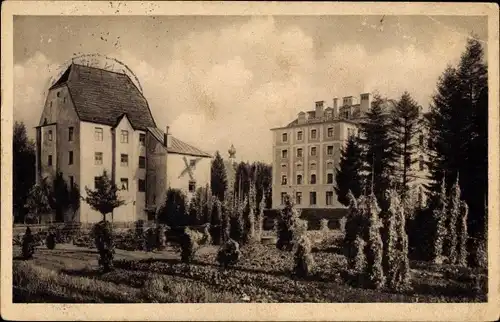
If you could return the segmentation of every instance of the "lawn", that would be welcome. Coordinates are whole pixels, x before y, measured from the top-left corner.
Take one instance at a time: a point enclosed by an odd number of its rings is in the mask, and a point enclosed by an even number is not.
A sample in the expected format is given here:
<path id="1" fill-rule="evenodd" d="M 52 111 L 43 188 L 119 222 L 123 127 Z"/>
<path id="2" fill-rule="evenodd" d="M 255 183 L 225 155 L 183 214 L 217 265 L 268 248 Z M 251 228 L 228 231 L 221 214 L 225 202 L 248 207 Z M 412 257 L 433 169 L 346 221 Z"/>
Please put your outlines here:
<path id="1" fill-rule="evenodd" d="M 411 262 L 411 271 L 413 290 L 406 293 L 394 293 L 390 291 L 357 288 L 346 283 L 344 277 L 345 259 L 335 247 L 316 247 L 313 254 L 316 264 L 313 275 L 305 280 L 298 280 L 292 277 L 290 271 L 293 266 L 293 253 L 279 251 L 272 245 L 251 244 L 242 248 L 243 257 L 237 265 L 225 271 L 220 269 L 215 260 L 217 248 L 213 246 L 205 246 L 198 251 L 194 262 L 189 265 L 181 263 L 178 251 L 171 247 L 161 252 L 151 252 L 117 250 L 115 257 L 115 271 L 103 274 L 98 271 L 96 250 L 67 244 L 59 244 L 55 250 L 49 250 L 42 246 L 38 248 L 33 259 L 28 261 L 14 258 L 13 269 L 14 302 L 44 302 L 67 303 L 85 302 L 92 303 L 160 302 L 164 303 L 183 302 L 197 303 L 202 302 L 226 303 L 231 302 L 452 302 L 477 302 L 486 301 L 485 293 L 477 290 L 477 276 L 484 276 L 485 272 L 442 265 L 437 266 L 422 262 Z M 19 246 L 14 246 L 15 256 L 20 254 Z"/>

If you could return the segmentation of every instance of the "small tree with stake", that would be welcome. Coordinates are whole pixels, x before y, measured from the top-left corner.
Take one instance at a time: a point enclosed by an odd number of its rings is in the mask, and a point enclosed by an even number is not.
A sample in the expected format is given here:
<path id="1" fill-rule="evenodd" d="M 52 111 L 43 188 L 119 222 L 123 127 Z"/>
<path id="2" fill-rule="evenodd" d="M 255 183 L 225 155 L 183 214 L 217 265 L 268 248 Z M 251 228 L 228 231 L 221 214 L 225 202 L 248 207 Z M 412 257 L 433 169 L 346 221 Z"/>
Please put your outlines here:
<path id="1" fill-rule="evenodd" d="M 99 212 L 103 215 L 103 220 L 95 225 L 93 230 L 95 239 L 96 247 L 98 250 L 100 255 L 99 264 L 105 272 L 111 270 L 114 251 L 112 226 L 110 222 L 106 220 L 106 215 L 111 212 L 116 208 L 125 204 L 125 202 L 118 197 L 118 189 L 114 183 L 110 179 L 105 170 L 102 176 L 98 177 L 95 183 L 96 186 L 94 190 L 85 187 L 87 197 L 83 198 L 91 207 L 93 209 Z"/>

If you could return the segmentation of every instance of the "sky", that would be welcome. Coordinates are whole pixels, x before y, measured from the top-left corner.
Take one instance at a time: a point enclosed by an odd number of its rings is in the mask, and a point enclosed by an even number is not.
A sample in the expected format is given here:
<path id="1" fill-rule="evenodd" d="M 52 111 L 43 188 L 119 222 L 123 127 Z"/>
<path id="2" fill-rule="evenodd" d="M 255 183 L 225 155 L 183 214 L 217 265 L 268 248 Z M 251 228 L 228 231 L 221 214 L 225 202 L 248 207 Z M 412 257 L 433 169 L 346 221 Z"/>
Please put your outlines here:
<path id="1" fill-rule="evenodd" d="M 456 65 L 471 32 L 487 44 L 487 17 L 457 16 L 325 16 L 50 16 L 14 16 L 14 120 L 24 122 L 31 137 L 39 120 L 48 88 L 76 55 L 91 54 L 116 59 L 125 64 L 137 78 L 158 126 L 163 129 L 168 125 L 174 136 L 209 153 L 219 150 L 225 159 L 229 147 L 234 143 L 237 160 L 272 162 L 272 128 L 284 126 L 293 120 L 300 111 L 313 110 L 315 101 L 323 100 L 331 107 L 334 97 L 355 96 L 368 92 L 376 92 L 396 100 L 407 90 L 424 109 L 428 108 L 438 79 L 448 64 Z"/>

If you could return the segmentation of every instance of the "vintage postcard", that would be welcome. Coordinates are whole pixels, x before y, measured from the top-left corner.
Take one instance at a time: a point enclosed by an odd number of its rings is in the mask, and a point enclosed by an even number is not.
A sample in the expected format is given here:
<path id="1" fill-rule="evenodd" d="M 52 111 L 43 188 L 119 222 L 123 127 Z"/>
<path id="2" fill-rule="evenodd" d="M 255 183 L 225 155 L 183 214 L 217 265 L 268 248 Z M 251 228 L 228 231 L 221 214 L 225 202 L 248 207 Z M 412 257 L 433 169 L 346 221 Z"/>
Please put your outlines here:
<path id="1" fill-rule="evenodd" d="M 1 314 L 6 320 L 356 320 L 487 321 L 499 318 L 499 199 L 499 6 L 492 3 L 404 3 L 265 2 L 7 1 L 2 3 L 1 216 L 2 225 Z"/>

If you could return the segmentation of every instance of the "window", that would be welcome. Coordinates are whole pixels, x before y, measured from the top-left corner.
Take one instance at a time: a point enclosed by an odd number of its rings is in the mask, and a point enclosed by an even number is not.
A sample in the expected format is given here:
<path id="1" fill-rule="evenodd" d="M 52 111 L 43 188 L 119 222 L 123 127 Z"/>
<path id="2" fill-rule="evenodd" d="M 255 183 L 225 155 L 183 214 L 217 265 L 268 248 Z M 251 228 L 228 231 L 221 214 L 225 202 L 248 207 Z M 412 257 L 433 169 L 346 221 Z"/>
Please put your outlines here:
<path id="1" fill-rule="evenodd" d="M 310 180 L 310 184 L 316 184 L 316 174 L 311 174 Z"/>
<path id="2" fill-rule="evenodd" d="M 302 175 L 298 174 L 300 175 L 297 175 L 297 183 L 298 185 L 302 184 Z"/>
<path id="3" fill-rule="evenodd" d="M 285 204 L 286 194 L 287 196 L 286 192 L 282 192 L 281 195 L 281 203 L 282 205 Z"/>
<path id="4" fill-rule="evenodd" d="M 301 131 L 297 132 L 297 139 L 298 141 L 302 141 L 303 139 L 303 133 L 304 132 Z"/>
<path id="5" fill-rule="evenodd" d="M 139 134 L 139 141 L 142 146 L 146 145 L 145 144 L 145 134 L 141 134 L 143 133 Z"/>
<path id="6" fill-rule="evenodd" d="M 281 185 L 286 185 L 287 183 L 287 177 L 286 175 L 282 175 L 281 181 Z"/>
<path id="7" fill-rule="evenodd" d="M 94 189 L 97 189 L 98 186 L 100 181 L 100 177 L 94 177 Z"/>
<path id="8" fill-rule="evenodd" d="M 141 192 L 145 192 L 146 187 L 145 180 L 143 179 L 139 179 L 138 182 L 138 191 Z"/>
<path id="9" fill-rule="evenodd" d="M 63 98 L 63 103 L 66 103 L 66 97 Z"/>
<path id="10" fill-rule="evenodd" d="M 52 130 L 48 130 L 48 141 L 52 141 L 53 139 L 53 135 Z"/>
<path id="11" fill-rule="evenodd" d="M 73 127 L 69 127 L 68 130 L 68 141 L 73 141 L 74 128 Z"/>
<path id="12" fill-rule="evenodd" d="M 95 152 L 95 165 L 102 165 L 103 163 L 103 153 L 101 152 Z"/>
<path id="13" fill-rule="evenodd" d="M 327 132 L 327 136 L 329 137 L 333 137 L 333 128 L 329 127 L 331 128 L 328 128 Z"/>
<path id="14" fill-rule="evenodd" d="M 299 205 L 301 204 L 302 194 L 301 192 L 296 192 L 296 204 Z"/>
<path id="15" fill-rule="evenodd" d="M 190 166 L 193 170 L 195 168 L 196 164 L 196 160 L 190 160 Z"/>
<path id="16" fill-rule="evenodd" d="M 48 155 L 48 166 L 52 166 L 52 155 Z"/>
<path id="17" fill-rule="evenodd" d="M 333 182 L 333 173 L 328 173 L 327 176 L 327 184 L 332 184 Z"/>
<path id="18" fill-rule="evenodd" d="M 69 181 L 70 183 L 69 188 L 75 187 L 74 186 L 74 178 L 73 176 L 69 176 Z"/>
<path id="19" fill-rule="evenodd" d="M 316 192 L 310 192 L 310 205 L 316 205 Z"/>
<path id="20" fill-rule="evenodd" d="M 327 169 L 329 169 L 333 168 L 333 162 L 327 162 Z"/>
<path id="21" fill-rule="evenodd" d="M 146 166 L 146 160 L 144 156 L 140 156 L 139 159 L 139 168 L 145 168 Z"/>
<path id="22" fill-rule="evenodd" d="M 283 164 L 280 166 L 284 169 L 286 169 L 287 165 L 288 164 Z"/>
<path id="23" fill-rule="evenodd" d="M 195 193 L 196 187 L 196 181 L 189 181 L 189 187 L 188 185 L 189 192 L 193 193 L 194 191 Z"/>
<path id="24" fill-rule="evenodd" d="M 333 146 L 327 146 L 327 155 L 333 155 Z"/>
<path id="25" fill-rule="evenodd" d="M 419 159 L 419 170 L 422 171 L 424 170 L 425 166 L 425 164 L 423 156 L 420 156 Z"/>
<path id="26" fill-rule="evenodd" d="M 297 164 L 297 169 L 302 169 L 302 164 L 300 163 Z"/>
<path id="27" fill-rule="evenodd" d="M 95 130 L 95 140 L 98 141 L 103 141 L 103 129 L 101 128 L 96 127 Z"/>
<path id="28" fill-rule="evenodd" d="M 282 158 L 284 159 L 288 158 L 288 151 L 286 150 L 282 150 Z"/>
<path id="29" fill-rule="evenodd" d="M 316 168 L 316 163 L 315 162 L 311 162 L 310 164 L 310 168 L 311 170 L 315 170 Z"/>
<path id="30" fill-rule="evenodd" d="M 121 190 L 129 191 L 128 190 L 128 178 L 121 178 Z"/>
<path id="31" fill-rule="evenodd" d="M 297 157 L 301 158 L 303 156 L 302 152 L 303 152 L 302 148 L 298 148 L 297 151 Z"/>
<path id="32" fill-rule="evenodd" d="M 121 143 L 128 143 L 128 131 L 124 130 L 121 130 Z"/>
<path id="33" fill-rule="evenodd" d="M 58 91 L 56 95 L 58 96 L 56 97 L 60 97 L 60 91 Z"/>
<path id="34" fill-rule="evenodd" d="M 128 154 L 121 154 L 121 166 L 126 167 L 128 167 Z"/>
<path id="35" fill-rule="evenodd" d="M 313 156 L 316 156 L 316 147 L 311 147 L 311 154 L 309 155 Z"/>
<path id="36" fill-rule="evenodd" d="M 314 129 L 312 130 L 311 131 L 311 139 L 316 139 L 317 135 L 317 131 L 318 130 Z"/>
<path id="37" fill-rule="evenodd" d="M 282 142 L 287 142 L 287 133 L 283 133 L 282 136 Z"/>
<path id="38" fill-rule="evenodd" d="M 327 191 L 326 194 L 326 205 L 333 205 L 333 192 L 331 191 Z"/>
<path id="39" fill-rule="evenodd" d="M 347 134 L 348 138 L 350 138 L 352 134 L 351 133 L 351 129 L 349 128 L 347 129 L 348 135 Z"/>
<path id="40" fill-rule="evenodd" d="M 73 164 L 73 151 L 69 151 L 69 157 L 68 164 L 71 165 Z"/>

